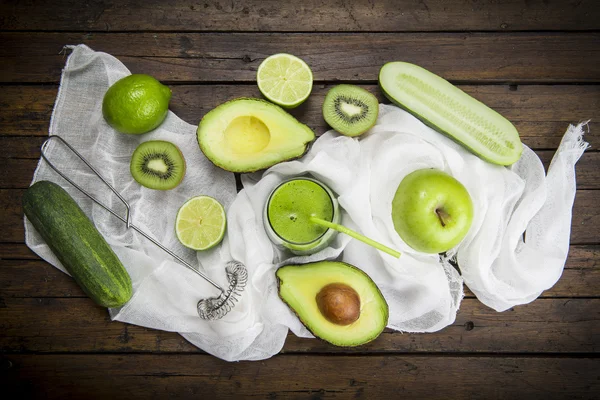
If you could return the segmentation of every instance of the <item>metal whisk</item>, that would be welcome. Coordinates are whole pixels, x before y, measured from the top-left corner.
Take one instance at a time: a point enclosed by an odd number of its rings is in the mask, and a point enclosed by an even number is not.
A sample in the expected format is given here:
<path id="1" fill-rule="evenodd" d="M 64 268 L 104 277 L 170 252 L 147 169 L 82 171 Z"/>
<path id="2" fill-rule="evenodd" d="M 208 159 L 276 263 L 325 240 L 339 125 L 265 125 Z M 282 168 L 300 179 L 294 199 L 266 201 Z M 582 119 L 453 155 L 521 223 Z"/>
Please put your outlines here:
<path id="1" fill-rule="evenodd" d="M 202 272 L 192 266 L 176 254 L 164 246 L 145 232 L 131 223 L 130 207 L 128 203 L 114 187 L 110 185 L 92 165 L 64 139 L 57 135 L 53 135 L 44 141 L 41 147 L 41 156 L 52 169 L 73 186 L 97 204 L 114 216 L 126 224 L 127 228 L 131 228 L 153 243 L 171 256 L 182 265 L 194 272 L 221 292 L 218 296 L 201 299 L 197 304 L 197 310 L 200 317 L 206 320 L 216 320 L 221 318 L 231 310 L 239 299 L 246 284 L 248 275 L 246 267 L 241 263 L 237 261 L 232 261 L 228 262 L 225 270 L 229 284 L 226 290 L 212 280 Z M 124 218 L 113 210 L 98 200 L 64 174 L 55 166 L 48 159 L 45 152 L 50 141 L 55 139 L 58 140 L 77 156 L 80 160 L 90 168 L 94 173 L 118 198 L 124 205 L 126 209 L 126 216 Z"/>

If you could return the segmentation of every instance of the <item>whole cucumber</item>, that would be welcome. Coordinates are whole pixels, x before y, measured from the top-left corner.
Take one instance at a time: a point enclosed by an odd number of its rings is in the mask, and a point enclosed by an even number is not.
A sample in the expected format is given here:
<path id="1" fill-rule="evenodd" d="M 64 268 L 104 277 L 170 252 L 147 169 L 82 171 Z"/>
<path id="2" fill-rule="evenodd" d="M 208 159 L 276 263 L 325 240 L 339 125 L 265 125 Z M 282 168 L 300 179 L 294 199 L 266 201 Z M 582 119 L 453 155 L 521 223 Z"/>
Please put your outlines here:
<path id="1" fill-rule="evenodd" d="M 129 275 L 119 259 L 94 225 L 69 194 L 57 184 L 47 181 L 38 181 L 27 190 L 22 200 L 24 213 L 35 228 L 41 235 L 58 259 L 88 296 L 98 304 L 105 307 L 119 307 L 125 304 L 132 296 L 132 283 Z"/>

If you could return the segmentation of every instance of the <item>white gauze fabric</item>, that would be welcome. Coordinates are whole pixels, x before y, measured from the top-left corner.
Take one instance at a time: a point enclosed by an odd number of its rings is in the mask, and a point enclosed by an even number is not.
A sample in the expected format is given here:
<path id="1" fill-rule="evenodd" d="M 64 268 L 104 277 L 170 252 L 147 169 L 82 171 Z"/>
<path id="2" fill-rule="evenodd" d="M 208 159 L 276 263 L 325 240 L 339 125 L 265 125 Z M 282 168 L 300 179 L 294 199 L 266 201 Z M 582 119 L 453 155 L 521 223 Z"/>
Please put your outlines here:
<path id="1" fill-rule="evenodd" d="M 243 175 L 244 189 L 235 197 L 233 176 L 214 168 L 201 154 L 196 144 L 195 128 L 170 113 L 163 126 L 141 137 L 118 134 L 105 124 L 101 114 L 101 100 L 108 86 L 129 73 L 121 63 L 107 54 L 94 52 L 82 45 L 74 48 L 65 68 L 49 134 L 61 134 L 100 169 L 132 204 L 134 223 L 152 233 L 157 239 L 206 271 L 209 276 L 225 286 L 224 264 L 233 258 L 246 264 L 250 279 L 239 304 L 219 322 L 204 322 L 196 314 L 196 301 L 215 292 L 207 283 L 177 264 L 146 240 L 125 230 L 124 226 L 67 185 L 41 162 L 33 180 L 47 179 L 59 183 L 69 191 L 95 223 L 131 274 L 134 285 L 134 298 L 121 309 L 110 310 L 113 319 L 158 329 L 179 332 L 193 344 L 216 356 L 230 361 L 265 359 L 280 351 L 289 329 L 303 338 L 312 336 L 278 297 L 274 271 L 282 264 L 340 258 L 366 271 L 381 289 L 390 306 L 389 328 L 411 332 L 433 332 L 453 323 L 463 295 L 463 279 L 449 263 L 450 256 L 458 259 L 465 281 L 484 303 L 498 310 L 531 301 L 560 277 L 568 249 L 571 211 L 575 191 L 574 165 L 585 148 L 581 126 L 569 128 L 546 178 L 538 157 L 525 146 L 523 158 L 511 168 L 498 167 L 483 161 L 397 107 L 381 105 L 378 123 L 361 140 L 340 136 L 332 130 L 319 138 L 303 159 L 279 164 L 262 174 Z M 430 167 L 441 169 L 453 175 L 467 187 L 475 205 L 474 223 L 466 239 L 445 258 L 415 252 L 396 235 L 391 218 L 391 201 L 401 179 L 413 170 Z M 332 188 L 339 195 L 343 224 L 404 253 L 397 260 L 344 235 L 337 235 L 331 246 L 312 256 L 294 257 L 273 247 L 265 233 L 262 218 L 263 208 L 271 189 L 288 177 L 309 173 Z M 210 194 L 224 203 L 228 216 L 228 232 L 222 245 L 210 252 L 196 254 L 180 246 L 172 230 L 176 211 L 187 198 L 200 194 Z M 166 193 L 138 187 L 129 174 L 129 157 L 139 142 L 157 138 L 173 141 L 183 150 L 189 170 L 181 186 Z M 68 173 L 117 209 L 119 205 L 91 176 L 54 147 L 48 150 L 53 159 L 62 159 Z M 62 269 L 52 253 L 26 220 L 26 242 L 38 255 Z M 521 243 L 521 234 L 528 226 L 527 243 Z"/>
<path id="2" fill-rule="evenodd" d="M 453 268 L 448 268 L 447 261 L 454 258 L 458 263 L 465 283 L 484 304 L 498 311 L 503 311 L 513 306 L 530 302 L 555 284 L 562 273 L 569 247 L 572 207 L 575 195 L 575 164 L 589 145 L 582 140 L 585 123 L 569 127 L 553 159 L 546 177 L 540 158 L 525 145 L 519 161 L 509 168 L 491 164 L 480 159 L 449 138 L 428 127 L 411 115 L 395 107 L 381 105 L 378 123 L 361 142 L 362 152 L 360 174 L 366 178 L 359 180 L 348 200 L 343 196 L 340 202 L 357 222 L 362 217 L 359 227 L 367 235 L 383 234 L 382 239 L 392 243 L 405 254 L 390 267 L 389 259 L 384 259 L 390 273 L 412 269 L 413 262 L 407 256 L 428 260 L 429 264 L 436 265 L 438 257 L 419 255 L 406 246 L 394 230 L 391 218 L 391 201 L 400 182 L 408 173 L 421 168 L 435 168 L 443 170 L 458 179 L 468 189 L 474 204 L 474 219 L 468 234 L 461 244 L 447 253 L 440 261 L 448 277 L 452 294 L 460 281 Z M 359 265 L 366 264 L 375 259 L 378 253 L 352 241 L 344 253 L 344 258 Z M 405 331 L 432 330 L 422 327 L 423 315 L 452 322 L 455 316 L 443 317 L 433 310 L 428 313 L 417 306 L 418 325 L 408 329 L 404 323 L 391 325 Z M 396 290 L 395 295 L 402 297 L 403 291 Z M 523 242 L 525 229 L 528 234 Z M 363 211 L 370 206 L 368 214 Z"/>

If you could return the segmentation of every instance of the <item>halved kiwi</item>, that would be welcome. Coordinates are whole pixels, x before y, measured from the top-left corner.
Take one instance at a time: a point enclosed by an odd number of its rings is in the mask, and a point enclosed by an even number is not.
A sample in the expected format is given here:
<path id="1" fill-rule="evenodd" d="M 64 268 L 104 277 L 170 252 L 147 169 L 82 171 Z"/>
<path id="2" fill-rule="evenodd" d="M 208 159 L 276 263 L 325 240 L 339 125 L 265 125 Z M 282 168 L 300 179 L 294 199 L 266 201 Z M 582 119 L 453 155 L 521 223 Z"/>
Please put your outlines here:
<path id="1" fill-rule="evenodd" d="M 186 165 L 183 155 L 177 146 L 170 142 L 157 140 L 144 142 L 137 147 L 132 156 L 130 166 L 130 170 L 133 177 L 136 181 L 147 188 L 161 190 L 167 190 L 175 188 L 182 180 L 185 174 Z"/>
<path id="2" fill-rule="evenodd" d="M 341 84 L 330 89 L 325 98 L 323 105 L 323 115 L 326 122 L 334 129 L 340 133 L 347 136 L 357 136 L 363 134 L 373 126 L 377 120 L 379 104 L 377 98 L 368 91 L 357 86 L 345 84 Z"/>

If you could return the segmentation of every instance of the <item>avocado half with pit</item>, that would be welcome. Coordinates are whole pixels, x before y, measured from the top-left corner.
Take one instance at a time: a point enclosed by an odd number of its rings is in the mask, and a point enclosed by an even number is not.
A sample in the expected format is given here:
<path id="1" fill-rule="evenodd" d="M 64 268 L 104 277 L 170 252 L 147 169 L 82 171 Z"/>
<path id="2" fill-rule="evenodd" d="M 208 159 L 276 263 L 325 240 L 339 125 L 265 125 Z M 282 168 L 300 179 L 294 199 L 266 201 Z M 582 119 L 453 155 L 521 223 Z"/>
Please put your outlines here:
<path id="1" fill-rule="evenodd" d="M 315 336 L 336 346 L 351 347 L 362 345 L 376 339 L 386 327 L 389 315 L 388 305 L 379 289 L 367 274 L 352 265 L 341 262 L 329 261 L 323 261 L 301 265 L 285 265 L 276 271 L 279 287 L 279 296 L 296 314 L 308 330 Z"/>
<path id="2" fill-rule="evenodd" d="M 315 138 L 314 132 L 278 106 L 260 99 L 250 98 L 240 98 L 225 103 L 218 106 L 205 115 L 198 126 L 197 133 L 198 142 L 201 150 L 215 165 L 231 172 L 252 172 L 272 166 L 280 162 L 300 157 L 307 151 L 308 146 Z"/>

